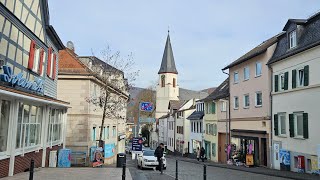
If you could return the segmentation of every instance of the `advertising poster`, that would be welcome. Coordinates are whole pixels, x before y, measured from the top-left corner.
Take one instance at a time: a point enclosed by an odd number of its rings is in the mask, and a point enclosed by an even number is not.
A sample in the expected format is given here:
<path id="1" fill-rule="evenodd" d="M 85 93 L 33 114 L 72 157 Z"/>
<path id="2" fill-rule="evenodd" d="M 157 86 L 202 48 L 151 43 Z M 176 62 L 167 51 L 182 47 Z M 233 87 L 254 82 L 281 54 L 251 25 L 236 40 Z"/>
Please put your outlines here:
<path id="1" fill-rule="evenodd" d="M 143 141 L 142 138 L 133 138 L 132 145 L 132 151 L 142 151 L 142 145 Z"/>
<path id="2" fill-rule="evenodd" d="M 311 172 L 317 174 L 319 174 L 320 172 L 318 166 L 318 157 L 316 156 L 311 156 Z"/>
<path id="3" fill-rule="evenodd" d="M 290 152 L 288 150 L 280 149 L 280 170 L 290 171 L 290 161 L 291 163 L 290 156 Z"/>
<path id="4" fill-rule="evenodd" d="M 105 156 L 103 157 L 108 158 L 109 158 L 113 156 L 114 156 L 115 150 L 115 144 L 113 143 L 111 144 L 105 144 L 105 149 L 104 147 L 105 151 Z"/>

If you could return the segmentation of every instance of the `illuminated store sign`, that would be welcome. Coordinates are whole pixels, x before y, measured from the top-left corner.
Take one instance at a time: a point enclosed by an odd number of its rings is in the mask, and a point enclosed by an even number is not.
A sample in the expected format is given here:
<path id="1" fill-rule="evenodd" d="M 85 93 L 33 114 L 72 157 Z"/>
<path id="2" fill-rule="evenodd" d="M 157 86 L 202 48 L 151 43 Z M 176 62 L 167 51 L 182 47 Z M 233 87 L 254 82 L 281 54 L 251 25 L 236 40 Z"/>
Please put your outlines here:
<path id="1" fill-rule="evenodd" d="M 21 73 L 14 75 L 12 70 L 11 67 L 7 66 L 3 66 L 3 74 L 0 74 L 0 80 L 4 82 L 8 83 L 13 87 L 14 87 L 18 86 L 22 88 L 40 93 L 43 93 L 43 80 L 39 78 L 34 78 L 36 79 L 32 82 L 33 81 L 29 81 L 25 78 L 23 78 L 23 74 Z"/>

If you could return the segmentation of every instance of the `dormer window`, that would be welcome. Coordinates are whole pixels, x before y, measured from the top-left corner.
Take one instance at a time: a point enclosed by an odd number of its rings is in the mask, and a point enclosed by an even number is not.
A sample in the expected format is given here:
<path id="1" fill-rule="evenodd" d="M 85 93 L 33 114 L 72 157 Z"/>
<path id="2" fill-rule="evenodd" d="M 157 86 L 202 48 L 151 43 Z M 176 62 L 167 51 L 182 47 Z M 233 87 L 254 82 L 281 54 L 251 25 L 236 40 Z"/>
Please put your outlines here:
<path id="1" fill-rule="evenodd" d="M 289 47 L 290 49 L 296 47 L 297 43 L 296 32 L 296 30 L 295 30 L 289 33 Z"/>

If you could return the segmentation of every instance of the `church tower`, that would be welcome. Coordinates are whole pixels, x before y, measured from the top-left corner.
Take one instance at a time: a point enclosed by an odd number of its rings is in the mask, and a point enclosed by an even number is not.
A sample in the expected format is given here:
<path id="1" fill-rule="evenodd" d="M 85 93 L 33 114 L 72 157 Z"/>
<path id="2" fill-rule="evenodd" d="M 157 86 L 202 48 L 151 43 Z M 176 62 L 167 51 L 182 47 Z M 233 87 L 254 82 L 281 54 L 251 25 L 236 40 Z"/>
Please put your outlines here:
<path id="1" fill-rule="evenodd" d="M 178 79 L 177 80 L 178 73 L 175 64 L 172 48 L 170 40 L 169 32 L 168 30 L 168 34 L 165 47 L 159 72 L 158 71 L 159 78 L 156 90 L 156 115 L 155 113 L 156 118 L 158 118 L 168 113 L 168 109 L 169 101 L 172 100 L 180 100 L 178 99 L 179 93 L 179 86 L 177 85 Z"/>

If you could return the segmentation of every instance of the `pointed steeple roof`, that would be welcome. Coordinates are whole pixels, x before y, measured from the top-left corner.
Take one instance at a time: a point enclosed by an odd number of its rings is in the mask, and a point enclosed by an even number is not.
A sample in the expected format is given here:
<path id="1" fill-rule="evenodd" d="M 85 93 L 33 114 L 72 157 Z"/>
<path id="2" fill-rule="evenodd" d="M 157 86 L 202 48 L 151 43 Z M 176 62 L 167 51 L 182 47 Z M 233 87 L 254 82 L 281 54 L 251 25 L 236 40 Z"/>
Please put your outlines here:
<path id="1" fill-rule="evenodd" d="M 178 74 L 178 73 L 176 69 L 173 53 L 171 44 L 170 40 L 169 31 L 168 32 L 168 37 L 167 35 L 166 45 L 164 51 L 164 52 L 160 69 L 158 73 L 158 74 L 165 73 L 171 73 Z"/>

